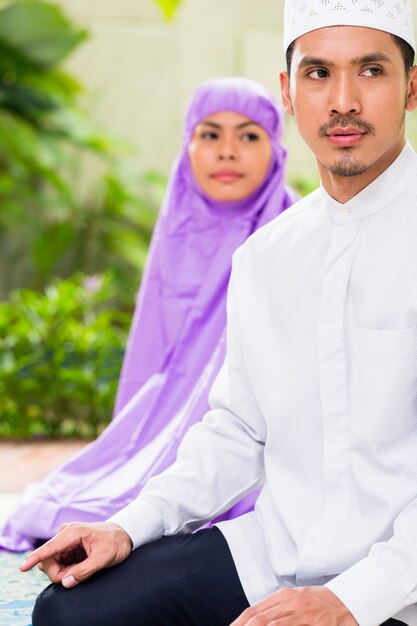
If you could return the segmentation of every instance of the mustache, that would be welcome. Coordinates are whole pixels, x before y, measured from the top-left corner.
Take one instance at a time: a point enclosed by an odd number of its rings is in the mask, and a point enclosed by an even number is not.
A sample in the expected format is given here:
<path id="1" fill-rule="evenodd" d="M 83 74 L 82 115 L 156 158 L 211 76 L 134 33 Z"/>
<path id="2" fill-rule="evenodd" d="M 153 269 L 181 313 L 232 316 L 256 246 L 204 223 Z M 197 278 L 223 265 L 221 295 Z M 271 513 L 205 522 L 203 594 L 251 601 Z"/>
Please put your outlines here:
<path id="1" fill-rule="evenodd" d="M 355 118 L 353 119 L 349 116 L 345 116 L 339 115 L 331 120 L 327 123 L 320 126 L 318 132 L 320 137 L 327 136 L 330 131 L 337 127 L 344 128 L 351 127 L 361 131 L 367 132 L 371 134 L 375 134 L 375 128 L 369 123 L 359 118 Z"/>

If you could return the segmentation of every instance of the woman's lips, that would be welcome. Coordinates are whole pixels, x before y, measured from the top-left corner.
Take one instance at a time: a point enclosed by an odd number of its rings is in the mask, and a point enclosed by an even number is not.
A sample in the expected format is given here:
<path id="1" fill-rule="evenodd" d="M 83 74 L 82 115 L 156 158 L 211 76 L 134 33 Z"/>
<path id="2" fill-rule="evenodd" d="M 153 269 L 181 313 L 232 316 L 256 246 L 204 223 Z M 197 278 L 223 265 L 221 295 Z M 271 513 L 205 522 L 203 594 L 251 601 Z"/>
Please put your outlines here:
<path id="1" fill-rule="evenodd" d="M 345 147 L 354 145 L 361 141 L 361 140 L 366 133 L 362 132 L 355 128 L 346 127 L 348 128 L 336 128 L 327 134 L 327 137 L 335 144 L 339 146 Z"/>
<path id="2" fill-rule="evenodd" d="M 230 184 L 243 177 L 243 175 L 237 172 L 230 170 L 222 170 L 211 175 L 211 177 L 219 182 L 226 184 Z"/>

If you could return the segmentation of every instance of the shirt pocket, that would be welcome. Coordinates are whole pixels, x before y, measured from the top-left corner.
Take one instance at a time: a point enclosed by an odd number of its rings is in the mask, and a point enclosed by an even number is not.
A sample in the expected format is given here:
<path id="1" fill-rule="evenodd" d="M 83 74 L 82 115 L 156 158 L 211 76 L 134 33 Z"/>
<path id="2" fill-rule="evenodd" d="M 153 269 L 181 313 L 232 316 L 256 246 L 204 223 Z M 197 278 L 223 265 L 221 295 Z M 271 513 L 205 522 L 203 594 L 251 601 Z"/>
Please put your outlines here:
<path id="1" fill-rule="evenodd" d="M 417 427 L 417 328 L 412 326 L 404 329 L 392 330 L 368 329 L 355 327 L 353 334 L 351 361 L 349 399 L 350 426 L 352 435 L 367 442 L 381 444 L 390 442 L 408 433 Z"/>

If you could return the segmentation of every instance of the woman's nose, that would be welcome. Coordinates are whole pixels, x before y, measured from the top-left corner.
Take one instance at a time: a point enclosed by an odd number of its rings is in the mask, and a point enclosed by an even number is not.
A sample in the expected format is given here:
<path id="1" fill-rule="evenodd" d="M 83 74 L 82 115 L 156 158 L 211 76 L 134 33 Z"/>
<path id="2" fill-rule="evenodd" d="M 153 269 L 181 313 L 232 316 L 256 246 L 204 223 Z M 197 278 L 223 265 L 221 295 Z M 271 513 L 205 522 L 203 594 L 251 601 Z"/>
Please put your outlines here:
<path id="1" fill-rule="evenodd" d="M 219 158 L 222 160 L 236 160 L 238 153 L 235 139 L 232 137 L 224 137 L 220 143 L 219 148 Z"/>

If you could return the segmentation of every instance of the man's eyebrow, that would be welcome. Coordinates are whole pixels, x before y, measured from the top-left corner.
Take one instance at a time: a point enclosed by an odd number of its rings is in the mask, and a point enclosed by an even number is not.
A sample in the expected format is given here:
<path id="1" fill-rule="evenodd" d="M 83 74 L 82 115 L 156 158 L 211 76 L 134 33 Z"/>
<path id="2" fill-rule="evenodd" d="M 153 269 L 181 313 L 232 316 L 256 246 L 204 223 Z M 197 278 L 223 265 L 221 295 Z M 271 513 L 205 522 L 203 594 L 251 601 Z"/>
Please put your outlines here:
<path id="1" fill-rule="evenodd" d="M 380 52 L 376 52 L 365 55 L 358 57 L 354 57 L 350 62 L 351 65 L 359 65 L 367 63 L 380 62 L 388 62 L 392 63 L 392 59 L 387 55 Z M 307 56 L 302 58 L 300 62 L 298 67 L 302 69 L 306 67 L 316 66 L 333 67 L 335 63 L 327 59 L 316 57 L 311 56 Z"/>
<path id="2" fill-rule="evenodd" d="M 315 66 L 324 66 L 329 67 L 334 65 L 334 63 L 330 61 L 323 58 L 309 56 L 305 56 L 307 57 L 302 58 L 300 62 L 298 67 L 301 68 Z"/>
<path id="3" fill-rule="evenodd" d="M 367 63 L 380 62 L 388 62 L 392 63 L 392 59 L 387 55 L 383 53 L 373 53 L 359 57 L 355 57 L 351 62 L 352 65 L 359 65 Z"/>

